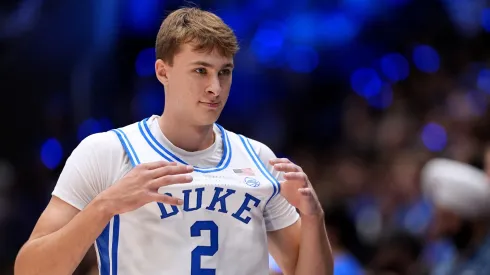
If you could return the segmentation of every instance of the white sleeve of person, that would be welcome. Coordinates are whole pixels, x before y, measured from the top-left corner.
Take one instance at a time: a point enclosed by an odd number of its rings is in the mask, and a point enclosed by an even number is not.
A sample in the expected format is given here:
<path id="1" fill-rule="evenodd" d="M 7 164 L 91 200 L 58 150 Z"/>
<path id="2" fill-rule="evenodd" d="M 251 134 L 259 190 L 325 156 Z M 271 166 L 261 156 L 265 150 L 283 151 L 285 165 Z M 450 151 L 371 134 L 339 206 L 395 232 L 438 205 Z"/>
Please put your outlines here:
<path id="1" fill-rule="evenodd" d="M 489 216 L 490 212 L 490 183 L 486 174 L 482 171 L 468 164 L 452 160 L 441 158 L 437 158 L 428 162 L 423 168 L 421 173 L 422 189 L 424 194 L 437 206 L 453 212 L 465 218 L 473 218 Z"/>

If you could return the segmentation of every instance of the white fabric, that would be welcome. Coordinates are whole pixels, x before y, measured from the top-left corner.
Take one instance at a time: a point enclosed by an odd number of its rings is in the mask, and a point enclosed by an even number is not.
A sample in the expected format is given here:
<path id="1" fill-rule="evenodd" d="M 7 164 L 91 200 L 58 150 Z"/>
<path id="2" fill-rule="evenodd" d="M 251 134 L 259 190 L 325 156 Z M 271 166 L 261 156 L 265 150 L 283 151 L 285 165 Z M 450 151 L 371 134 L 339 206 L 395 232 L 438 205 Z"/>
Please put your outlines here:
<path id="1" fill-rule="evenodd" d="M 424 194 L 437 206 L 449 210 L 466 218 L 472 218 L 485 216 L 490 214 L 490 184 L 484 172 L 468 164 L 441 158 L 430 160 L 422 170 L 421 177 Z"/>
<path id="2" fill-rule="evenodd" d="M 185 212 L 180 206 L 178 215 L 161 219 L 161 211 L 156 203 L 147 205 L 135 211 L 117 216 L 117 220 L 113 219 L 107 228 L 107 237 L 101 236 L 100 240 L 110 239 L 109 250 L 104 252 L 98 249 L 99 259 L 108 253 L 112 267 L 116 256 L 118 274 L 158 274 L 165 271 L 171 274 L 189 274 L 192 248 L 199 246 L 209 246 L 209 230 L 203 230 L 203 238 L 191 238 L 188 231 L 194 221 L 204 219 L 211 220 L 219 225 L 219 249 L 226 254 L 220 254 L 219 261 L 210 256 L 201 256 L 201 268 L 216 268 L 216 274 L 246 274 L 247 271 L 256 274 L 267 274 L 268 265 L 266 231 L 278 230 L 294 223 L 299 217 L 296 211 L 280 194 L 276 195 L 265 205 L 273 193 L 273 185 L 260 172 L 258 167 L 253 168 L 256 178 L 261 184 L 259 188 L 252 188 L 243 183 L 242 179 L 233 173 L 231 168 L 248 168 L 254 166 L 254 162 L 236 134 L 226 131 L 232 150 L 230 169 L 209 173 L 194 173 L 194 186 L 188 185 L 171 187 L 161 190 L 183 198 L 182 190 L 194 189 L 190 196 L 190 207 L 195 205 L 196 192 L 194 187 L 203 186 L 207 188 L 202 194 L 202 210 Z M 132 164 L 115 132 L 107 132 L 93 135 L 85 139 L 73 152 L 67 161 L 54 190 L 52 194 L 81 210 L 98 194 L 109 187 L 131 170 Z M 211 147 L 199 152 L 187 152 L 171 144 L 163 135 L 157 122 L 157 116 L 152 116 L 147 123 L 148 127 L 155 140 L 185 162 L 201 168 L 215 167 L 221 160 L 224 152 L 223 141 L 219 128 L 215 125 L 216 141 Z M 137 124 L 122 128 L 142 163 L 163 158 L 150 148 L 139 132 Z M 227 214 L 216 212 L 220 207 L 220 203 L 216 204 L 215 211 L 208 211 L 204 209 L 213 198 L 214 192 L 208 185 L 232 188 L 237 192 L 226 201 Z M 262 200 L 256 210 L 250 202 L 252 210 L 244 212 L 243 217 L 249 216 L 253 218 L 247 226 L 230 217 L 244 201 L 243 197 L 246 192 Z M 275 178 L 280 178 L 279 174 L 273 171 L 267 160 L 275 157 L 274 153 L 262 143 L 250 139 L 253 150 Z M 118 236 L 118 249 L 113 249 L 114 235 Z M 173 209 L 166 205 L 166 211 L 170 213 Z M 224 259 L 230 260 L 228 264 L 223 264 Z M 213 183 L 213 178 L 221 178 Z M 200 240 L 202 244 L 192 243 Z"/>

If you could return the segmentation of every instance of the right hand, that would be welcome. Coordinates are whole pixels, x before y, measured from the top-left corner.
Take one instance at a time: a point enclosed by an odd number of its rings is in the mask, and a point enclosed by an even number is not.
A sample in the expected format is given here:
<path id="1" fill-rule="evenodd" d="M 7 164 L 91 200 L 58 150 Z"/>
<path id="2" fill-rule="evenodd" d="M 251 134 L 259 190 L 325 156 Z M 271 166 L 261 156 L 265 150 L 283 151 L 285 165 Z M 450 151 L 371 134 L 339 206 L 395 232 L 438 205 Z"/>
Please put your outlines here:
<path id="1" fill-rule="evenodd" d="M 112 215 L 120 214 L 137 209 L 150 202 L 159 202 L 172 205 L 180 205 L 183 203 L 182 199 L 158 193 L 159 187 L 180 183 L 188 183 L 192 181 L 192 177 L 189 173 L 193 171 L 193 167 L 189 165 L 179 165 L 174 162 L 158 161 L 159 162 L 146 163 L 138 165 L 112 186 L 98 195 L 97 199 L 103 202 L 108 208 Z"/>

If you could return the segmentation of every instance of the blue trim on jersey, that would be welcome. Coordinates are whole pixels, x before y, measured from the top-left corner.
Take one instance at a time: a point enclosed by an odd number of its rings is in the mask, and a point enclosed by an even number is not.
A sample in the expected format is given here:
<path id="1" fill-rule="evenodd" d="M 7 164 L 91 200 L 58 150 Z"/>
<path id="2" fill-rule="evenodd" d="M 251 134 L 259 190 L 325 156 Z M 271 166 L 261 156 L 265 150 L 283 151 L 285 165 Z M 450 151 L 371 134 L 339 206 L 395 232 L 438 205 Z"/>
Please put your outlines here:
<path id="1" fill-rule="evenodd" d="M 133 166 L 133 167 L 139 164 L 140 162 L 138 157 L 134 149 L 126 135 L 122 130 L 118 129 L 114 129 L 111 131 L 114 131 L 117 135 L 131 162 Z"/>
<path id="2" fill-rule="evenodd" d="M 99 255 L 100 267 L 100 275 L 110 275 L 110 267 L 109 246 L 109 228 L 110 224 L 109 222 L 96 240 L 96 244 Z"/>
<path id="3" fill-rule="evenodd" d="M 272 198 L 278 193 L 277 191 L 276 182 L 274 178 L 268 171 L 258 156 L 253 149 L 251 145 L 250 144 L 250 148 L 248 147 L 246 142 L 245 140 L 246 138 L 241 135 L 238 135 L 246 150 L 249 155 L 256 166 L 266 179 L 268 179 L 271 183 L 273 187 L 273 192 L 270 198 L 266 201 L 266 206 Z"/>
<path id="4" fill-rule="evenodd" d="M 280 193 L 280 188 L 281 190 L 280 184 L 276 178 L 271 174 L 269 170 L 268 171 L 265 165 L 260 159 L 260 158 L 256 152 L 254 151 L 252 146 L 248 138 L 247 137 L 246 141 L 250 147 L 255 156 L 259 161 L 259 165 L 260 163 L 266 172 L 277 186 L 278 190 L 277 193 Z"/>
<path id="5" fill-rule="evenodd" d="M 119 237 L 120 219 L 119 215 L 115 215 L 114 218 L 113 226 L 112 243 L 112 252 L 111 250 L 112 256 L 112 275 L 117 275 L 118 271 L 118 247 Z"/>
<path id="6" fill-rule="evenodd" d="M 146 122 L 147 122 L 148 118 L 138 123 L 139 129 L 144 138 L 149 145 L 153 149 L 161 156 L 169 162 L 176 161 L 186 165 L 188 165 L 186 162 L 179 158 L 166 148 L 160 143 L 159 143 L 151 132 Z M 230 142 L 227 134 L 223 127 L 217 124 L 216 124 L 220 130 L 223 138 L 223 155 L 220 161 L 216 167 L 212 168 L 204 168 L 194 167 L 194 171 L 202 173 L 208 173 L 220 171 L 226 168 L 229 164 L 232 156 L 232 152 Z"/>
<path id="7" fill-rule="evenodd" d="M 96 244 L 99 255 L 100 263 L 100 275 L 117 275 L 118 271 L 118 248 L 119 238 L 120 218 L 118 214 L 113 217 L 112 232 L 112 247 L 109 252 L 110 221 L 106 226 L 102 232 L 96 240 Z M 112 258 L 108 256 L 112 254 Z M 110 271 L 112 266 L 112 272 Z"/>

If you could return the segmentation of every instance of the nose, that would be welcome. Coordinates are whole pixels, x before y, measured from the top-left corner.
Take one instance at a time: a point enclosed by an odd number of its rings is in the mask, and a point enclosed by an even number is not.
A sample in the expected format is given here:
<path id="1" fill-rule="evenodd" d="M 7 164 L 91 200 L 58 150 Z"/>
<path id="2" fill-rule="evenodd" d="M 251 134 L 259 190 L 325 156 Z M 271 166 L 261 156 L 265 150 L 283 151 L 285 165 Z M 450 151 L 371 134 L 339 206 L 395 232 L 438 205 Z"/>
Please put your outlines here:
<path id="1" fill-rule="evenodd" d="M 210 82 L 207 88 L 207 93 L 209 93 L 216 97 L 220 95 L 222 89 L 220 81 L 218 76 L 214 76 L 216 77 L 211 77 Z"/>

